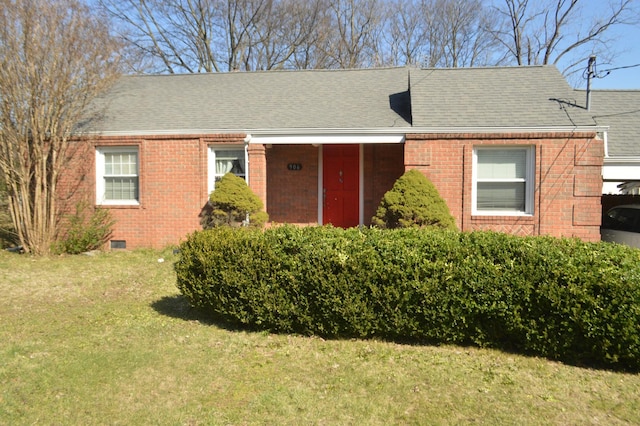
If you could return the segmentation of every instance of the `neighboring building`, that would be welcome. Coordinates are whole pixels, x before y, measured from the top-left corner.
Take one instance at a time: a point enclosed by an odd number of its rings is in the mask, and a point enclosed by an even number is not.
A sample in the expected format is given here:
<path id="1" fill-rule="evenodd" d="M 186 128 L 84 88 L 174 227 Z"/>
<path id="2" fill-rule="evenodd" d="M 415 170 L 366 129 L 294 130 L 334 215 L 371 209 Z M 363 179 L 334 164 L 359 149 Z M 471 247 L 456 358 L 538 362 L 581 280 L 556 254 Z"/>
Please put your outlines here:
<path id="1" fill-rule="evenodd" d="M 88 195 L 97 206 L 110 209 L 117 220 L 110 247 L 160 247 L 177 243 L 189 233 L 200 228 L 199 216 L 217 179 L 229 170 L 243 177 L 264 202 L 272 223 L 317 224 L 331 223 L 343 227 L 368 225 L 383 195 L 407 169 L 418 169 L 431 179 L 447 203 L 461 230 L 489 229 L 523 235 L 577 236 L 586 240 L 599 240 L 601 186 L 605 131 L 575 99 L 575 92 L 554 66 L 445 69 L 390 68 L 386 69 L 282 71 L 177 75 L 125 76 L 95 107 L 106 110 L 103 119 L 86 128 L 94 132 L 87 151 L 64 178 L 74 191 L 69 200 Z"/>
<path id="2" fill-rule="evenodd" d="M 603 172 L 603 194 L 621 194 L 636 195 L 640 194 L 640 90 L 593 90 L 590 95 L 589 112 L 597 124 L 607 127 L 607 131 L 603 133 L 605 154 Z M 577 91 L 579 97 L 586 100 L 586 91 Z"/>

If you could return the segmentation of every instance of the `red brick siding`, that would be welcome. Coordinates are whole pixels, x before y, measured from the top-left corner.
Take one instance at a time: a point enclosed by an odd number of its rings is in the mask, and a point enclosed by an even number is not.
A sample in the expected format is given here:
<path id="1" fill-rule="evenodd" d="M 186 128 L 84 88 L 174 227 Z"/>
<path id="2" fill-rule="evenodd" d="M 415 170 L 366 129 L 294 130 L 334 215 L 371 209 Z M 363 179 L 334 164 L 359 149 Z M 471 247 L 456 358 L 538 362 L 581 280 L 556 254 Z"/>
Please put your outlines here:
<path id="1" fill-rule="evenodd" d="M 319 148 L 312 145 L 274 145 L 266 149 L 267 175 L 267 196 L 269 219 L 271 223 L 317 224 L 318 218 L 318 210 Z M 302 170 L 288 170 L 288 164 L 302 164 Z"/>
<path id="2" fill-rule="evenodd" d="M 407 135 L 405 144 L 363 145 L 364 206 L 364 223 L 368 224 L 384 194 L 404 171 L 413 168 L 420 170 L 433 181 L 456 219 L 459 228 L 465 231 L 484 229 L 526 235 L 576 236 L 588 240 L 598 240 L 601 214 L 600 199 L 603 142 L 590 133 L 570 134 L 541 133 L 537 134 L 482 135 L 474 134 L 439 134 Z M 95 204 L 95 147 L 134 145 L 139 147 L 140 206 L 106 206 L 117 220 L 112 238 L 127 241 L 127 248 L 148 247 L 158 248 L 177 243 L 189 233 L 200 228 L 199 215 L 208 198 L 207 189 L 208 146 L 223 144 L 243 145 L 245 134 L 214 136 L 120 137 L 95 139 L 82 147 L 61 181 L 61 206 L 69 211 L 76 201 L 84 197 Z M 250 188 L 264 201 L 272 223 L 316 224 L 318 216 L 319 148 L 311 145 L 274 145 L 270 147 L 250 143 L 248 150 Z M 471 203 L 473 152 L 474 147 L 495 145 L 535 146 L 535 181 L 534 214 L 526 217 L 506 216 L 473 216 Z M 286 167 L 291 163 L 302 164 L 302 171 L 292 171 Z"/>
<path id="3" fill-rule="evenodd" d="M 480 229 L 501 231 L 521 235 L 533 235 L 574 236 L 594 241 L 599 239 L 600 212 L 601 169 L 603 157 L 603 143 L 591 133 L 541 133 L 537 134 L 506 134 L 484 135 L 462 134 L 453 135 L 443 134 L 408 135 L 405 147 L 405 169 L 418 169 L 431 179 L 448 205 L 457 222 L 459 228 L 465 231 Z M 519 146 L 535 146 L 535 178 L 534 215 L 525 217 L 511 216 L 473 216 L 471 206 L 473 154 L 474 147 L 499 145 Z"/>
<path id="4" fill-rule="evenodd" d="M 83 179 L 79 168 L 69 168 L 76 172 L 65 177 L 65 196 L 73 201 L 89 194 L 90 202 L 95 203 L 95 147 L 118 146 L 137 146 L 139 162 L 139 188 L 140 204 L 136 206 L 102 206 L 109 209 L 116 221 L 111 240 L 125 240 L 128 249 L 143 247 L 161 248 L 172 244 L 176 244 L 189 233 L 201 228 L 199 215 L 208 198 L 207 183 L 208 146 L 215 144 L 237 144 L 244 146 L 244 135 L 221 135 L 217 137 L 142 137 L 130 137 L 102 138 L 95 140 L 85 154 L 78 158 L 85 169 L 90 169 L 90 173 L 84 173 Z M 68 197 L 72 186 L 69 182 L 80 182 L 80 190 Z"/>
<path id="5" fill-rule="evenodd" d="M 71 142 L 67 157 L 67 165 L 60 175 L 58 186 L 58 197 L 57 202 L 60 213 L 63 217 L 74 212 L 76 204 L 80 201 L 86 201 L 89 206 L 93 206 L 95 202 L 95 189 L 91 189 L 95 187 L 95 151 L 92 141 L 85 140 Z"/>
<path id="6" fill-rule="evenodd" d="M 268 210 L 267 201 L 267 169 L 266 164 L 265 149 L 264 145 L 258 144 L 248 145 L 247 151 L 249 166 L 249 184 L 254 193 L 262 200 L 266 211 Z"/>
<path id="7" fill-rule="evenodd" d="M 363 164 L 364 188 L 364 224 L 369 225 L 385 193 L 392 188 L 394 183 L 404 172 L 403 160 L 404 154 L 404 146 L 401 144 L 374 144 L 370 145 L 365 145 L 363 154 L 364 158 Z"/>
<path id="8" fill-rule="evenodd" d="M 317 224 L 318 210 L 319 148 L 308 145 L 274 145 L 267 149 L 267 188 L 268 212 L 273 223 Z M 403 172 L 403 144 L 373 144 L 363 146 L 364 204 L 364 223 L 368 225 L 377 208 L 384 193 L 390 189 Z M 291 163 L 297 163 L 303 166 L 301 171 L 289 171 L 286 166 Z"/>

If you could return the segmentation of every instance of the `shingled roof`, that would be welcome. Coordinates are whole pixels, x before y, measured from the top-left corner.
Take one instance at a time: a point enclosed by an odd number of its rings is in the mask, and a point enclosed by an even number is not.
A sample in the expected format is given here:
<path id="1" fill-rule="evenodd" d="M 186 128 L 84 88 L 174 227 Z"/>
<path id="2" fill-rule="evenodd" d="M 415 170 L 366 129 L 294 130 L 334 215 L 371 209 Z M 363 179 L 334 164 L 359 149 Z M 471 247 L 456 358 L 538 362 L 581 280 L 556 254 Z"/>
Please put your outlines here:
<path id="1" fill-rule="evenodd" d="M 590 113 L 597 124 L 609 126 L 607 138 L 608 152 L 609 157 L 631 157 L 640 158 L 640 90 L 595 90 L 591 92 Z M 586 99 L 586 91 L 576 91 L 581 96 Z"/>
<path id="2" fill-rule="evenodd" d="M 124 76 L 108 93 L 95 103 L 98 108 L 106 107 L 106 113 L 95 131 L 118 134 L 195 133 L 282 131 L 303 133 L 310 130 L 389 131 L 449 131 L 469 129 L 494 131 L 499 128 L 548 129 L 594 126 L 593 120 L 576 98 L 576 93 L 554 66 L 444 69 L 390 68 L 347 70 L 309 70 L 166 75 Z"/>
<path id="3" fill-rule="evenodd" d="M 544 128 L 587 126 L 593 126 L 594 122 L 576 98 L 574 91 L 555 66 L 524 66 L 522 67 L 499 67 L 444 69 L 411 69 L 411 92 L 413 125 L 419 127 L 464 128 Z"/>
<path id="4" fill-rule="evenodd" d="M 407 92 L 407 70 L 402 68 L 383 69 L 282 71 L 166 75 L 126 76 L 100 101 L 107 106 L 107 112 L 101 126 L 103 131 L 128 133 L 186 132 L 251 131 L 259 129 L 342 129 L 409 128 L 410 124 L 396 110 L 395 94 Z"/>

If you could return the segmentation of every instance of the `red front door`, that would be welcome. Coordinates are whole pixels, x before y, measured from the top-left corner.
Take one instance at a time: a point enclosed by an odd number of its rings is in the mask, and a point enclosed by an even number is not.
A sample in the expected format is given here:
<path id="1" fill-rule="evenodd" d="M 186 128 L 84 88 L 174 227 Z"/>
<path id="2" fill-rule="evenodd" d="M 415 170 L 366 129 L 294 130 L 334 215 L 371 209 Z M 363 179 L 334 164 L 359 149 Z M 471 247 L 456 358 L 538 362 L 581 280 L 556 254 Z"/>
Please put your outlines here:
<path id="1" fill-rule="evenodd" d="M 359 220 L 359 145 L 323 145 L 323 224 L 331 224 L 335 226 L 344 228 L 358 226 Z"/>

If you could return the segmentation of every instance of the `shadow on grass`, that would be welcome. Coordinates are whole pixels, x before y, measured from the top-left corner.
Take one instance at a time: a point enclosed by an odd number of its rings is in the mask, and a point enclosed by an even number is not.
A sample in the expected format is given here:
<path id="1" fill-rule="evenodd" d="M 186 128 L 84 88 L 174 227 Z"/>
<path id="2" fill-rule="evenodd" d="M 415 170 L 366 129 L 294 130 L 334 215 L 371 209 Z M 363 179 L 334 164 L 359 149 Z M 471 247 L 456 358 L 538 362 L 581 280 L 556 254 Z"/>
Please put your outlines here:
<path id="1" fill-rule="evenodd" d="M 234 324 L 232 324 L 201 308 L 192 307 L 184 296 L 180 295 L 166 296 L 152 303 L 151 306 L 155 311 L 162 315 L 187 321 L 196 321 L 206 325 L 214 326 L 223 329 L 231 331 L 240 331 L 245 329 Z"/>
<path id="2" fill-rule="evenodd" d="M 162 315 L 187 321 L 196 321 L 202 324 L 212 326 L 232 332 L 247 331 L 251 332 L 262 331 L 259 327 L 244 326 L 227 321 L 204 309 L 192 307 L 184 296 L 180 295 L 166 296 L 152 303 L 151 307 L 157 312 Z M 638 374 L 640 370 L 623 365 L 608 365 L 597 361 L 585 359 L 550 358 L 539 354 L 515 349 L 506 344 L 496 344 L 491 348 L 508 354 L 522 356 L 529 356 L 546 358 L 550 361 L 563 363 L 563 364 L 585 369 L 600 370 Z M 374 339 L 412 346 L 438 346 L 442 344 L 450 344 L 462 347 L 479 347 L 472 344 L 444 342 L 429 340 L 376 337 L 370 336 Z M 346 336 L 319 336 L 325 339 L 334 340 L 361 339 L 366 340 L 366 337 Z M 275 334 L 287 334 L 275 332 Z"/>

